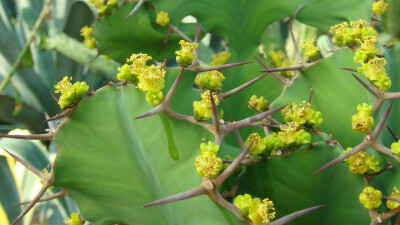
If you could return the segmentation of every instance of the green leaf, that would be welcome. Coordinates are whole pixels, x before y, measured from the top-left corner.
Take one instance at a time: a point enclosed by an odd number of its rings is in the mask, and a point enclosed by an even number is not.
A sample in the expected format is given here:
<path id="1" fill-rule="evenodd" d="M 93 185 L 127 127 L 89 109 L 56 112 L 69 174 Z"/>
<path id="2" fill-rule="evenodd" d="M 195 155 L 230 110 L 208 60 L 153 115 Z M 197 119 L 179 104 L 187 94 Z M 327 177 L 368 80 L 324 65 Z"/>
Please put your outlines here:
<path id="1" fill-rule="evenodd" d="M 176 144 L 178 149 L 185 149 L 181 152 L 179 161 L 171 160 L 167 148 L 168 142 L 160 121 L 156 116 L 137 120 L 133 119 L 151 108 L 145 101 L 144 94 L 132 87 L 118 86 L 114 85 L 100 90 L 94 96 L 83 101 L 66 122 L 61 125 L 56 140 L 60 153 L 55 163 L 55 186 L 66 188 L 70 197 L 77 203 L 83 216 L 88 220 L 96 224 L 113 224 L 118 223 L 141 224 L 184 224 L 193 218 L 198 218 L 191 224 L 202 224 L 206 223 L 221 224 L 229 224 L 224 216 L 228 215 L 236 224 L 240 223 L 232 213 L 223 213 L 205 196 L 199 197 L 181 202 L 147 208 L 140 207 L 155 200 L 192 189 L 201 183 L 201 179 L 196 173 L 193 164 L 195 157 L 200 153 L 199 146 L 202 138 L 205 134 L 205 129 L 199 132 L 198 128 L 185 122 L 173 120 L 170 121 L 175 137 L 180 140 Z"/>

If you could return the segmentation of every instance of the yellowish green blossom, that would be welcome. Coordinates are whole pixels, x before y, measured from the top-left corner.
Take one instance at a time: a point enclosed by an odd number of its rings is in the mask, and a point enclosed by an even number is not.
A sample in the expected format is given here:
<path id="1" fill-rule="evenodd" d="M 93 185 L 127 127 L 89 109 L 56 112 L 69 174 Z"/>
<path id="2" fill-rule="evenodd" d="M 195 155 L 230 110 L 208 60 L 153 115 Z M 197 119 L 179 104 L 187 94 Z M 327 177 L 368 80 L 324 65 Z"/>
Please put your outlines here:
<path id="1" fill-rule="evenodd" d="M 159 105 L 163 98 L 163 92 L 161 90 L 155 89 L 153 90 L 148 90 L 146 93 L 146 100 L 149 104 L 154 105 Z"/>
<path id="2" fill-rule="evenodd" d="M 384 91 L 391 87 L 391 81 L 389 77 L 387 77 L 387 73 L 384 67 L 386 65 L 387 61 L 383 58 L 377 58 L 377 57 L 367 62 L 369 63 L 361 63 L 361 67 L 358 68 L 357 71 L 363 74 L 372 84 L 376 86 L 380 89 Z"/>
<path id="3" fill-rule="evenodd" d="M 272 51 L 268 53 L 270 59 L 272 64 L 276 67 L 286 67 L 294 65 L 294 63 L 287 58 L 285 54 L 282 50 L 278 50 L 280 51 Z M 294 76 L 294 73 L 291 71 L 282 71 L 281 74 L 284 77 L 290 77 Z"/>
<path id="4" fill-rule="evenodd" d="M 89 87 L 85 82 L 77 82 L 73 84 L 71 84 L 72 77 L 70 78 L 69 79 L 66 75 L 61 82 L 54 86 L 56 90 L 55 89 L 55 93 L 61 93 L 58 103 L 59 104 L 61 109 L 63 109 L 68 106 L 75 104 L 79 101 L 80 101 L 85 92 L 88 91 Z"/>
<path id="5" fill-rule="evenodd" d="M 371 115 L 371 110 L 372 106 L 365 103 L 362 104 L 357 106 L 358 113 L 354 115 L 353 116 L 351 120 L 352 122 L 352 129 L 357 132 L 361 132 L 366 133 L 370 131 L 374 124 L 374 120 L 372 116 Z"/>
<path id="6" fill-rule="evenodd" d="M 210 141 L 209 140 L 208 144 L 202 143 L 201 142 L 200 147 L 202 154 L 203 154 L 207 152 L 210 152 L 215 154 L 216 155 L 219 149 L 219 145 L 217 145 L 214 143 Z"/>
<path id="7" fill-rule="evenodd" d="M 390 210 L 391 210 L 400 206 L 400 203 L 399 202 L 391 201 L 393 200 L 388 200 L 386 203 L 387 208 Z M 392 192 L 390 197 L 393 198 L 395 198 L 400 199 L 400 193 L 396 186 L 393 188 L 393 192 Z"/>
<path id="8" fill-rule="evenodd" d="M 369 168 L 370 157 L 366 152 L 362 152 L 362 151 L 344 160 L 348 165 L 349 167 L 350 172 L 351 172 L 355 174 L 363 174 L 367 172 L 368 172 Z M 347 148 L 345 152 L 344 153 L 352 149 L 353 148 Z"/>
<path id="9" fill-rule="evenodd" d="M 84 37 L 83 45 L 84 44 L 87 48 L 92 49 L 96 47 L 96 41 L 93 37 L 92 35 L 93 29 L 92 27 L 85 26 L 83 27 L 82 27 L 80 31 L 80 35 Z"/>
<path id="10" fill-rule="evenodd" d="M 305 49 L 305 51 L 304 55 L 309 57 L 312 58 L 317 58 L 318 56 L 318 54 L 319 48 L 314 45 L 315 41 L 315 39 L 306 39 L 302 45 L 301 44 L 301 48 Z"/>
<path id="11" fill-rule="evenodd" d="M 200 176 L 212 178 L 217 176 L 222 168 L 222 162 L 221 158 L 217 157 L 215 153 L 211 152 L 206 152 L 196 157 L 194 165 L 196 166 L 196 171 Z"/>
<path id="12" fill-rule="evenodd" d="M 156 23 L 161 26 L 165 26 L 169 23 L 170 19 L 169 20 L 168 13 L 166 12 L 162 11 L 158 13 L 156 19 Z"/>
<path id="13" fill-rule="evenodd" d="M 249 194 L 244 194 L 246 195 L 238 195 L 234 200 L 233 204 L 240 209 L 245 217 L 248 217 L 249 212 L 249 208 L 252 207 L 253 203 L 253 199 L 252 198 Z"/>
<path id="14" fill-rule="evenodd" d="M 392 143 L 391 147 L 391 151 L 400 157 L 400 140 L 397 142 Z"/>
<path id="15" fill-rule="evenodd" d="M 267 144 L 265 139 L 260 137 L 261 136 L 257 133 L 251 133 L 247 139 L 246 138 L 245 145 L 246 147 L 250 145 L 253 141 L 253 143 L 249 150 L 249 153 L 253 156 L 261 155 L 266 149 L 267 146 L 265 145 Z"/>
<path id="16" fill-rule="evenodd" d="M 295 103 L 291 103 L 281 111 L 284 118 L 285 122 L 291 122 L 293 121 L 300 125 L 305 125 L 309 127 L 311 127 L 315 125 L 317 126 L 323 123 L 322 113 L 318 111 L 311 109 L 311 104 L 306 102 L 307 101 L 303 101 L 301 105 L 296 105 Z"/>
<path id="17" fill-rule="evenodd" d="M 359 196 L 359 200 L 362 205 L 367 209 L 371 209 L 378 208 L 382 203 L 381 198 L 382 200 L 382 192 L 370 186 L 364 188 L 362 193 Z"/>
<path id="18" fill-rule="evenodd" d="M 188 67 L 194 61 L 192 60 L 198 57 L 192 51 L 198 48 L 198 43 L 192 42 L 194 43 L 190 43 L 183 40 L 182 39 L 179 43 L 181 46 L 181 50 L 175 52 L 177 56 L 176 59 L 176 60 L 180 66 L 184 67 Z"/>
<path id="19" fill-rule="evenodd" d="M 229 59 L 231 55 L 231 53 L 227 51 L 222 51 L 216 54 L 212 55 L 213 61 L 209 64 L 212 66 L 218 65 L 222 65 L 226 63 Z"/>
<path id="20" fill-rule="evenodd" d="M 357 45 L 361 44 L 356 40 L 361 40 L 365 37 L 370 36 L 376 36 L 377 32 L 376 31 L 373 27 L 367 26 L 368 24 L 369 23 L 363 20 L 359 20 L 357 21 L 351 21 L 350 23 L 350 27 L 348 22 L 344 22 L 331 27 L 330 29 L 330 33 L 335 35 L 332 38 L 333 43 L 336 45 L 341 46 Z"/>
<path id="21" fill-rule="evenodd" d="M 69 217 L 63 221 L 65 223 L 63 224 L 70 225 L 83 225 L 84 223 L 84 222 L 78 213 L 73 213 L 72 212 L 71 217 Z"/>
<path id="22" fill-rule="evenodd" d="M 206 121 L 212 118 L 211 104 L 210 95 L 210 91 L 207 91 L 201 94 L 202 100 L 200 101 L 195 101 L 193 102 L 194 114 L 196 120 L 201 121 Z M 213 98 L 216 105 L 219 105 L 219 101 L 217 96 L 213 94 Z"/>
<path id="23" fill-rule="evenodd" d="M 164 79 L 166 71 L 162 69 L 161 70 L 161 66 L 152 65 L 145 68 L 147 69 L 140 74 L 139 73 L 138 80 L 139 80 L 138 85 L 137 85 L 139 89 L 143 91 L 156 90 L 162 90 L 165 86 L 165 81 Z"/>
<path id="24" fill-rule="evenodd" d="M 104 1 L 102 0 L 88 0 L 96 9 L 97 7 L 97 13 L 100 14 L 105 14 L 107 10 L 108 4 L 104 4 Z"/>
<path id="25" fill-rule="evenodd" d="M 373 58 L 373 56 L 380 50 L 374 46 L 374 45 L 376 41 L 376 36 L 367 36 L 362 39 L 361 44 L 359 48 L 358 47 L 354 56 L 354 61 L 357 63 L 364 63 L 368 60 Z"/>
<path id="26" fill-rule="evenodd" d="M 277 139 L 274 147 L 275 149 L 284 148 L 291 150 L 295 150 L 298 147 L 302 145 L 310 143 L 311 139 L 311 135 L 303 129 L 299 130 L 299 124 L 293 121 L 280 127 L 281 131 L 278 132 Z"/>
<path id="27" fill-rule="evenodd" d="M 225 79 L 225 78 L 222 73 L 216 70 L 211 70 L 213 71 L 198 73 L 195 79 L 194 83 L 202 89 L 207 89 L 211 91 L 213 91 L 220 90 L 222 87 L 222 83 Z"/>
<path id="28" fill-rule="evenodd" d="M 377 15 L 382 15 L 386 10 L 388 5 L 389 4 L 383 1 L 385 0 L 381 0 L 374 2 L 372 5 L 372 9 L 373 13 Z"/>
<path id="29" fill-rule="evenodd" d="M 266 111 L 268 108 L 268 104 L 269 104 L 267 100 L 265 100 L 263 96 L 260 96 L 258 99 L 256 95 L 252 95 L 249 101 L 248 100 L 249 108 L 252 108 L 249 106 L 251 106 L 261 111 Z"/>
<path id="30" fill-rule="evenodd" d="M 131 66 L 127 64 L 125 64 L 123 65 L 117 69 L 119 73 L 117 75 L 118 80 L 124 79 L 125 80 L 132 83 L 136 84 L 138 83 L 138 79 L 137 76 L 132 73 Z"/>

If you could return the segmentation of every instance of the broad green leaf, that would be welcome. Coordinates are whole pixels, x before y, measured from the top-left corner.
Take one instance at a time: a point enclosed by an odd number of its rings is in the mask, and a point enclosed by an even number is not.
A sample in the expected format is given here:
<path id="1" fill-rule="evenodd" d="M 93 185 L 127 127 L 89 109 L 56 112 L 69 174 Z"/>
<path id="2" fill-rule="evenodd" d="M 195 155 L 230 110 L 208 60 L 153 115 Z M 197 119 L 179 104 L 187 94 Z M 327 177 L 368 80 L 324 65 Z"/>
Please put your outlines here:
<path id="1" fill-rule="evenodd" d="M 17 217 L 21 211 L 21 207 L 16 207 L 12 205 L 20 201 L 20 199 L 17 186 L 16 186 L 14 177 L 5 156 L 0 156 L 0 176 L 2 180 L 0 183 L 0 197 L 0 217 L 6 216 L 6 218 L 0 218 L 0 222 L 4 222 L 7 220 L 11 223 L 13 219 Z M 3 210 L 4 214 L 1 212 Z"/>

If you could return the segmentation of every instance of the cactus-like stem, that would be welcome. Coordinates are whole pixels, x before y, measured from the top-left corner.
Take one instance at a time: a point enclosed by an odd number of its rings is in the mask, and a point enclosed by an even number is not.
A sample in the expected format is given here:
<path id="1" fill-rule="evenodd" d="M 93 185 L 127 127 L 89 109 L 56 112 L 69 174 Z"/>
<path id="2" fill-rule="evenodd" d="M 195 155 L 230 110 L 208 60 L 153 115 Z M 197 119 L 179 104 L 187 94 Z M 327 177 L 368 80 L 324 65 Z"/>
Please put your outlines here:
<path id="1" fill-rule="evenodd" d="M 399 213 L 400 211 L 400 206 L 397 207 L 387 212 L 383 215 L 382 216 L 382 220 L 386 220 Z M 381 197 L 388 200 L 396 201 L 394 202 L 399 202 L 400 204 L 400 199 L 394 198 L 383 196 Z M 397 217 L 395 225 L 397 225 L 398 219 Z"/>
<path id="2" fill-rule="evenodd" d="M 240 146 L 242 151 L 244 151 L 246 148 L 245 143 L 244 145 L 243 139 L 242 139 L 240 134 L 238 130 L 239 129 L 234 129 L 234 132 Z M 229 116 L 230 122 L 233 123 L 233 121 L 230 115 Z"/>
<path id="3" fill-rule="evenodd" d="M 309 208 L 292 213 L 279 219 L 272 222 L 268 223 L 268 225 L 282 225 L 287 223 L 293 220 L 294 219 L 299 217 L 310 212 L 325 206 L 326 205 L 321 205 L 317 206 Z"/>
<path id="4" fill-rule="evenodd" d="M 224 100 L 237 93 L 243 90 L 261 79 L 267 75 L 269 74 L 267 73 L 265 73 L 261 75 L 239 86 L 231 90 L 224 93 L 220 93 L 219 96 L 220 100 Z"/>
<path id="5" fill-rule="evenodd" d="M 64 109 L 61 113 L 56 115 L 56 116 L 46 119 L 45 122 L 51 121 L 59 119 L 66 117 L 68 117 L 73 111 L 79 103 L 77 103 L 77 104 L 69 108 Z"/>
<path id="6" fill-rule="evenodd" d="M 64 197 L 66 197 L 68 194 L 66 189 L 62 189 L 61 191 L 52 195 L 41 198 L 36 202 L 43 202 L 59 198 Z M 33 201 L 26 201 L 28 202 L 23 202 L 14 204 L 14 206 L 16 206 L 29 204 Z"/>
<path id="7" fill-rule="evenodd" d="M 384 94 L 384 98 L 387 99 L 395 99 L 400 98 L 400 92 L 385 92 Z"/>
<path id="8" fill-rule="evenodd" d="M 279 107 L 259 114 L 258 114 L 242 120 L 236 122 L 231 124 L 226 125 L 226 131 L 230 132 L 229 133 L 234 130 L 247 125 L 261 119 L 266 117 L 274 113 L 279 111 L 287 106 L 288 105 L 286 105 Z"/>
<path id="9" fill-rule="evenodd" d="M 260 71 L 261 72 L 271 72 L 288 71 L 292 71 L 297 70 L 301 71 L 306 69 L 310 67 L 315 65 L 321 61 L 319 60 L 316 61 L 311 63 L 305 63 L 304 65 L 300 64 L 295 65 L 291 66 L 285 67 L 272 68 Z"/>
<path id="10" fill-rule="evenodd" d="M 32 172 L 36 175 L 41 178 L 43 177 L 43 173 L 39 170 L 30 164 L 20 158 L 3 148 L 3 150 L 18 162 L 22 164 L 25 168 Z"/>
<path id="11" fill-rule="evenodd" d="M 183 200 L 206 194 L 206 190 L 203 186 L 199 186 L 191 190 L 178 194 L 165 198 L 164 198 L 142 206 L 142 208 L 144 208 L 157 205 L 165 204 L 169 203 Z"/>
<path id="12" fill-rule="evenodd" d="M 296 56 L 297 59 L 299 64 L 303 65 L 303 61 L 297 44 L 296 40 L 294 36 L 291 22 L 289 22 L 289 31 L 293 46 Z"/>
<path id="13" fill-rule="evenodd" d="M 286 79 L 284 79 L 280 76 L 273 72 L 270 72 L 273 77 L 284 87 L 286 86 L 290 86 L 292 82 Z M 268 66 L 255 56 L 253 54 L 253 56 L 264 68 L 268 70 L 269 69 L 271 69 Z"/>
<path id="14" fill-rule="evenodd" d="M 212 194 L 214 195 L 209 195 L 210 198 L 217 203 L 225 208 L 229 210 L 233 213 L 240 219 L 249 223 L 251 223 L 251 221 L 243 216 L 243 214 L 239 208 L 238 208 L 234 205 L 225 200 L 220 194 Z"/>
<path id="15" fill-rule="evenodd" d="M 210 97 L 212 116 L 212 121 L 214 133 L 217 137 L 217 135 L 220 136 L 220 129 L 219 118 L 216 104 L 215 103 L 214 96 L 213 98 L 213 93 L 210 92 Z M 222 141 L 221 139 L 219 142 Z M 218 144 L 219 146 L 219 143 Z"/>
<path id="16" fill-rule="evenodd" d="M 266 117 L 265 119 L 275 124 L 281 126 L 279 125 L 283 125 L 283 124 L 276 120 L 270 117 Z M 248 105 L 249 107 L 258 113 L 262 113 L 263 112 L 259 110 L 253 106 L 249 104 Z"/>
<path id="17" fill-rule="evenodd" d="M 377 98 L 379 98 L 380 94 L 376 89 L 377 88 L 375 88 L 370 85 L 366 83 L 356 76 L 357 75 L 352 74 L 353 77 L 361 84 L 372 94 Z"/>
<path id="18" fill-rule="evenodd" d="M 200 126 L 212 132 L 211 125 L 203 122 L 198 121 L 192 116 L 183 115 L 176 112 L 169 107 L 167 107 L 163 112 L 167 115 L 173 118 L 179 119 L 180 120 L 184 120 L 196 125 Z"/>
<path id="19" fill-rule="evenodd" d="M 375 140 L 376 140 L 381 131 L 382 130 L 387 119 L 390 111 L 393 104 L 393 101 L 392 101 L 382 117 L 378 123 L 375 129 L 371 134 L 371 137 Z"/>
<path id="20" fill-rule="evenodd" d="M 234 161 L 231 165 L 222 172 L 218 177 L 214 179 L 214 183 L 216 186 L 220 186 L 234 171 L 239 164 L 240 164 L 242 160 L 246 155 L 251 147 L 254 141 L 247 146 L 247 147 Z"/>
<path id="21" fill-rule="evenodd" d="M 138 2 L 128 15 L 124 20 L 124 22 L 130 18 L 143 4 L 146 0 L 139 0 Z"/>
<path id="22" fill-rule="evenodd" d="M 393 137 L 396 141 L 396 142 L 399 141 L 399 138 L 389 127 L 388 125 L 387 128 Z"/>
<path id="23" fill-rule="evenodd" d="M 333 160 L 316 171 L 312 174 L 314 175 L 340 162 L 341 162 L 345 159 L 354 155 L 366 148 L 371 147 L 371 145 L 369 141 L 365 141 L 365 140 L 349 151 L 338 157 Z"/>
<path id="24" fill-rule="evenodd" d="M 377 143 L 374 143 L 372 147 L 374 149 L 393 158 L 398 162 L 400 163 L 400 157 L 392 151 L 389 149 Z"/>

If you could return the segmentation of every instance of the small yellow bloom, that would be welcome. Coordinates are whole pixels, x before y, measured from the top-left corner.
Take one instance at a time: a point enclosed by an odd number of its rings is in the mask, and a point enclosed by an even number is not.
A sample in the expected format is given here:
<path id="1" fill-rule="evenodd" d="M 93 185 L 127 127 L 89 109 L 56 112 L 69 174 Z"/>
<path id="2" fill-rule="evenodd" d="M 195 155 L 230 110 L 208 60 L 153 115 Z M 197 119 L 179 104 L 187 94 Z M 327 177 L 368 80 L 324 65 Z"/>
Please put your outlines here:
<path id="1" fill-rule="evenodd" d="M 304 42 L 301 46 L 301 48 L 305 49 L 305 56 L 307 56 L 313 58 L 317 57 L 318 55 L 319 48 L 314 45 L 315 41 L 314 39 L 308 39 L 304 41 Z"/>
<path id="2" fill-rule="evenodd" d="M 165 86 L 165 81 L 164 79 L 166 71 L 160 68 L 162 67 L 159 66 L 158 66 L 153 65 L 149 66 L 138 75 L 139 82 L 138 83 L 138 88 L 143 91 L 156 90 L 162 90 Z"/>
<path id="3" fill-rule="evenodd" d="M 222 162 L 221 158 L 217 157 L 214 153 L 210 152 L 205 152 L 205 153 L 196 157 L 194 165 L 196 166 L 196 171 L 200 176 L 212 178 L 217 176 L 222 168 Z"/>
<path id="4" fill-rule="evenodd" d="M 61 109 L 63 109 L 67 106 L 71 105 L 72 104 L 76 104 L 81 98 L 86 91 L 88 91 L 89 87 L 85 82 L 77 82 L 73 84 L 72 85 L 70 81 L 73 79 L 66 76 L 65 76 L 62 81 L 61 81 L 56 85 L 54 86 L 56 90 L 55 89 L 55 93 L 61 93 L 58 103 L 59 104 Z"/>
<path id="5" fill-rule="evenodd" d="M 63 221 L 65 223 L 63 224 L 70 225 L 83 225 L 84 223 L 84 222 L 78 213 L 72 213 L 71 216 L 71 218 L 69 217 Z"/>
<path id="6" fill-rule="evenodd" d="M 196 120 L 201 121 L 206 121 L 212 118 L 211 105 L 210 95 L 210 91 L 207 91 L 201 94 L 202 100 L 200 101 L 194 101 L 193 103 L 194 113 Z M 213 98 L 216 105 L 219 105 L 220 100 L 219 102 L 217 95 L 213 95 Z"/>
<path id="7" fill-rule="evenodd" d="M 359 196 L 359 200 L 361 204 L 363 204 L 366 209 L 370 209 L 377 208 L 382 204 L 381 198 L 382 200 L 382 192 L 379 190 L 372 188 L 374 187 L 369 186 L 365 188 L 364 188 L 362 193 Z"/>
<path id="8" fill-rule="evenodd" d="M 377 14 L 378 15 L 382 15 L 386 10 L 388 5 L 389 4 L 383 1 L 385 0 L 381 0 L 374 2 L 372 5 L 372 9 L 373 13 Z"/>
<path id="9" fill-rule="evenodd" d="M 168 13 L 167 13 L 163 11 L 162 11 L 158 13 L 156 19 L 156 23 L 161 26 L 166 26 L 169 22 L 170 20 L 168 16 Z"/>
<path id="10" fill-rule="evenodd" d="M 388 200 L 386 204 L 387 208 L 391 210 L 400 206 L 400 203 L 399 202 L 391 201 L 393 200 Z M 398 187 L 395 187 L 394 186 L 393 191 L 390 197 L 393 198 L 395 198 L 400 199 L 400 193 L 398 189 L 396 188 Z"/>
<path id="11" fill-rule="evenodd" d="M 198 57 L 193 53 L 193 50 L 198 48 L 198 43 L 195 42 L 191 43 L 182 40 L 178 43 L 180 44 L 182 49 L 178 51 L 174 52 L 177 54 L 176 60 L 180 66 L 185 67 L 190 66 L 188 65 L 192 64 L 193 59 Z"/>
<path id="12" fill-rule="evenodd" d="M 268 223 L 272 221 L 275 217 L 276 211 L 275 213 L 274 203 L 270 200 L 267 198 L 265 199 L 264 199 L 262 204 L 260 204 L 258 210 L 257 209 L 257 214 L 263 219 L 262 222 L 263 223 Z"/>
<path id="13" fill-rule="evenodd" d="M 362 104 L 357 106 L 358 113 L 354 115 L 353 116 L 351 120 L 352 122 L 352 129 L 357 132 L 361 132 L 366 133 L 370 131 L 374 124 L 374 120 L 372 116 L 371 115 L 371 110 L 372 106 L 365 103 Z"/>
<path id="14" fill-rule="evenodd" d="M 268 108 L 268 101 L 263 99 L 265 98 L 262 96 L 261 95 L 258 99 L 256 95 L 252 95 L 249 101 L 248 100 L 249 108 L 252 108 L 249 106 L 252 106 L 257 109 L 261 111 L 266 111 Z"/>
<path id="15" fill-rule="evenodd" d="M 231 55 L 231 53 L 226 51 L 222 51 L 216 54 L 212 55 L 213 61 L 209 64 L 212 66 L 218 65 L 222 65 L 226 63 L 229 59 Z"/>
<path id="16" fill-rule="evenodd" d="M 250 145 L 253 141 L 253 143 L 250 149 L 249 148 L 249 153 L 253 156 L 261 155 L 266 149 L 267 146 L 266 139 L 259 137 L 261 136 L 257 133 L 251 133 L 247 139 L 246 138 L 245 145 L 246 147 Z"/>

